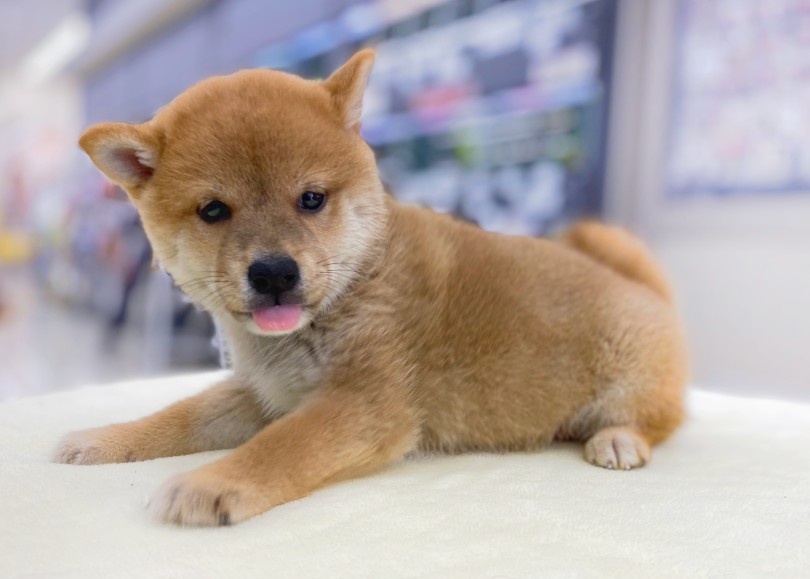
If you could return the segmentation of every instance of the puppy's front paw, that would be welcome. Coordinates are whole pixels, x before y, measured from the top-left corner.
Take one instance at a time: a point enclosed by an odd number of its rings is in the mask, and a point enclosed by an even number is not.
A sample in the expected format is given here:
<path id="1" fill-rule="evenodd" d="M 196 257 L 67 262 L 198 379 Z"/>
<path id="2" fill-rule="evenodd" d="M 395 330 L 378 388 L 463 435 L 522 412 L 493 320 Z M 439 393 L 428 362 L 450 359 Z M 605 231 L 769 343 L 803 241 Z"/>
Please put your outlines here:
<path id="1" fill-rule="evenodd" d="M 644 466 L 650 459 L 651 452 L 648 444 L 639 433 L 628 427 L 612 427 L 601 430 L 588 440 L 585 446 L 585 459 L 592 464 L 609 469 L 629 470 L 633 468 Z"/>
<path id="2" fill-rule="evenodd" d="M 165 522 L 188 526 L 222 526 L 236 524 L 263 512 L 273 507 L 252 484 L 223 476 L 210 467 L 203 468 L 176 476 L 165 483 L 153 497 L 147 508 L 151 515 L 158 520 Z"/>
<path id="3" fill-rule="evenodd" d="M 122 430 L 117 425 L 69 433 L 63 437 L 57 447 L 52 461 L 59 463 L 84 465 L 114 463 L 130 462 L 138 460 L 137 452 Z"/>

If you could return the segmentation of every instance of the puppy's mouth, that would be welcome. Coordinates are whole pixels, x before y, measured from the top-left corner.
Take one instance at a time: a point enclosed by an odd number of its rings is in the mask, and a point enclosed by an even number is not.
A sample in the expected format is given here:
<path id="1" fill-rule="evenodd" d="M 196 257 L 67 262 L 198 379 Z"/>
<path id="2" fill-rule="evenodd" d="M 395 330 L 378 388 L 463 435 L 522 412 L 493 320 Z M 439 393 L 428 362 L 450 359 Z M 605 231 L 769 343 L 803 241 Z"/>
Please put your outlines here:
<path id="1" fill-rule="evenodd" d="M 265 332 L 284 332 L 294 330 L 298 325 L 303 313 L 303 306 L 300 304 L 281 304 L 256 309 L 251 312 L 252 319 L 258 328 Z"/>
<path id="2" fill-rule="evenodd" d="M 290 304 L 266 304 L 254 305 L 246 311 L 238 311 L 230 310 L 231 315 L 238 321 L 252 327 L 260 333 L 269 335 L 289 333 L 297 329 L 305 315 L 306 305 L 298 303 Z"/>

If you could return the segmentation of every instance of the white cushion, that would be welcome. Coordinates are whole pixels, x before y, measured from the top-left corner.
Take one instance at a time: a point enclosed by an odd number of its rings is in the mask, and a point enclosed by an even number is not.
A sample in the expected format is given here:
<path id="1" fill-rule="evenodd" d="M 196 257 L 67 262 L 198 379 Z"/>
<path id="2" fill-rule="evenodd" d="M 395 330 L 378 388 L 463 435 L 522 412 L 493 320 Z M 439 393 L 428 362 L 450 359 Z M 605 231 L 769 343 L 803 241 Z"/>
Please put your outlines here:
<path id="1" fill-rule="evenodd" d="M 432 457 L 405 461 L 376 476 L 337 485 L 234 527 L 193 529 L 161 525 L 148 520 L 144 507 L 151 493 L 172 474 L 194 468 L 225 454 L 221 452 L 117 465 L 78 466 L 50 464 L 49 459 L 58 438 L 68 431 L 136 418 L 204 388 L 221 375 L 205 374 L 96 387 L 0 404 L 0 576 L 121 577 L 438 577 L 639 576 L 810 576 L 810 406 L 693 391 L 689 396 L 690 419 L 672 439 L 655 449 L 652 463 L 639 471 L 623 472 L 602 470 L 583 462 L 581 444 L 556 444 L 542 453 Z"/>

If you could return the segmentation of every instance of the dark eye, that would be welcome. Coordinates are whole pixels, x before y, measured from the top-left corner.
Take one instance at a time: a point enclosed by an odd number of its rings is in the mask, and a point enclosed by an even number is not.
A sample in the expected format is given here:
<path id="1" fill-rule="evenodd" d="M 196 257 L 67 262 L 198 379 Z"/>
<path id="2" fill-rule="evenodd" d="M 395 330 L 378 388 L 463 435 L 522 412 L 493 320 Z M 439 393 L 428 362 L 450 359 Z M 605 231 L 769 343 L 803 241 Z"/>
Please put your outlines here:
<path id="1" fill-rule="evenodd" d="M 325 194 L 308 191 L 301 195 L 298 201 L 298 207 L 306 211 L 313 212 L 321 209 L 326 199 L 326 195 Z"/>
<path id="2" fill-rule="evenodd" d="M 227 220 L 231 215 L 231 211 L 227 205 L 219 201 L 211 201 L 199 210 L 199 215 L 202 220 L 209 224 Z"/>

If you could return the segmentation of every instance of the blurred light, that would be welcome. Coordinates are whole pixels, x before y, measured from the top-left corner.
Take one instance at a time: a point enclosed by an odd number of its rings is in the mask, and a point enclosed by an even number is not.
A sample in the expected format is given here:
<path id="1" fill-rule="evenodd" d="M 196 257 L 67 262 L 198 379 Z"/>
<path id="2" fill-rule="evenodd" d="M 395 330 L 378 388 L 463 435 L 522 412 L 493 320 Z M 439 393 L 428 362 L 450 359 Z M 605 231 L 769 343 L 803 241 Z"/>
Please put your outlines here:
<path id="1" fill-rule="evenodd" d="M 352 39 L 363 39 L 375 33 L 383 27 L 383 21 L 377 4 L 360 4 L 351 7 L 346 10 L 341 18 L 342 24 L 348 35 Z"/>
<path id="2" fill-rule="evenodd" d="M 314 26 L 296 35 L 290 42 L 290 51 L 302 60 L 323 54 L 333 49 L 344 41 L 343 32 L 334 22 L 329 21 Z"/>
<path id="3" fill-rule="evenodd" d="M 21 65 L 22 74 L 30 81 L 36 83 L 41 83 L 55 76 L 80 54 L 87 44 L 91 30 L 90 22 L 85 14 L 77 12 L 68 16 L 47 36 L 35 47 L 23 61 Z"/>

